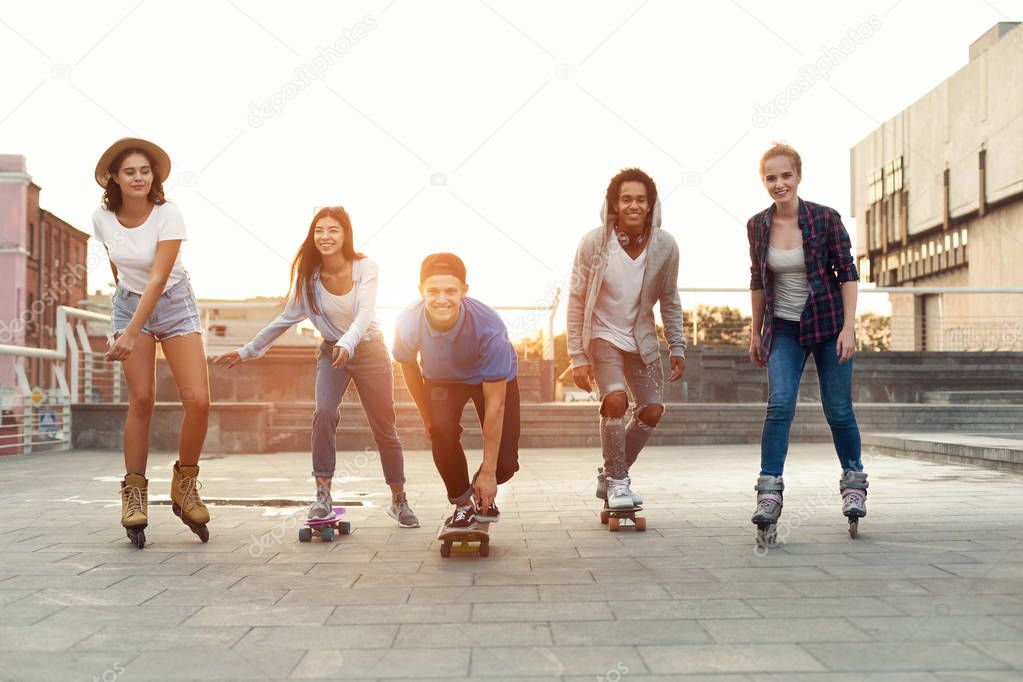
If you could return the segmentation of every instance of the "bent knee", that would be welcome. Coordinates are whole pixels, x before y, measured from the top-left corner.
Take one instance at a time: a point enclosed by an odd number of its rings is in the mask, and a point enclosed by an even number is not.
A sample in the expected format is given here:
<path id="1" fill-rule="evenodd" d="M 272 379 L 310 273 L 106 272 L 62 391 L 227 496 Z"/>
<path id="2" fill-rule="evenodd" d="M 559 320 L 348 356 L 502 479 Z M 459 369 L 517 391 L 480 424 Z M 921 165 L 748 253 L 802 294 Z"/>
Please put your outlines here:
<path id="1" fill-rule="evenodd" d="M 628 397 L 624 391 L 618 391 L 607 394 L 603 399 L 600 412 L 602 416 L 612 418 L 623 418 L 628 408 Z"/>
<path id="2" fill-rule="evenodd" d="M 656 426 L 664 413 L 664 406 L 660 404 L 651 404 L 643 407 L 636 416 L 641 422 L 650 427 Z"/>

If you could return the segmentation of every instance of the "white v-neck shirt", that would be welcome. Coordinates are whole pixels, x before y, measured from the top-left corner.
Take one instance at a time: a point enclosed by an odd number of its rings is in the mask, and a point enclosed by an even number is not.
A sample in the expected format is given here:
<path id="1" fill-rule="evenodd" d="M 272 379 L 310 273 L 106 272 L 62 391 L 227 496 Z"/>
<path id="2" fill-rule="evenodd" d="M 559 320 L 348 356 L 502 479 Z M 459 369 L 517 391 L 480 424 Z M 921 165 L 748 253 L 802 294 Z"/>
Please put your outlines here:
<path id="1" fill-rule="evenodd" d="M 623 248 L 611 246 L 604 276 L 593 312 L 592 337 L 604 339 L 621 350 L 630 353 L 638 352 L 634 331 L 639 308 L 640 297 L 645 271 L 648 249 L 644 249 L 636 259 L 632 259 Z"/>
<path id="2" fill-rule="evenodd" d="M 105 246 L 110 260 L 117 269 L 119 283 L 133 293 L 142 294 L 148 284 L 159 241 L 187 239 L 183 217 L 177 206 L 166 202 L 154 206 L 146 220 L 139 226 L 132 228 L 123 227 L 113 212 L 102 207 L 98 208 L 92 216 L 95 238 Z M 166 291 L 188 276 L 182 262 L 180 249 L 164 289 Z"/>

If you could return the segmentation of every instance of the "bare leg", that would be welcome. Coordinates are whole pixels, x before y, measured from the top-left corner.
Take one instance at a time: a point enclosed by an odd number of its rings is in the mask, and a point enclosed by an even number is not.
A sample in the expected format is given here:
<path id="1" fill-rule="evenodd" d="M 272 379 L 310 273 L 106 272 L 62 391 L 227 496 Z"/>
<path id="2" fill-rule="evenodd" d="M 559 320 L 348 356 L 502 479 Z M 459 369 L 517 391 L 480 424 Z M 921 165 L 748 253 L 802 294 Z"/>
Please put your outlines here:
<path id="1" fill-rule="evenodd" d="M 153 337 L 144 333 L 140 333 L 128 358 L 122 362 L 125 375 L 129 399 L 128 413 L 124 429 L 124 457 L 126 473 L 145 475 L 147 467 L 148 453 L 150 441 L 150 428 L 155 402 L 156 368 L 155 353 L 156 343 Z"/>
<path id="2" fill-rule="evenodd" d="M 201 335 L 193 333 L 175 337 L 162 342 L 162 348 L 177 385 L 179 397 L 185 410 L 179 437 L 179 462 L 181 466 L 197 466 L 207 431 L 210 408 L 209 387 L 205 349 Z"/>

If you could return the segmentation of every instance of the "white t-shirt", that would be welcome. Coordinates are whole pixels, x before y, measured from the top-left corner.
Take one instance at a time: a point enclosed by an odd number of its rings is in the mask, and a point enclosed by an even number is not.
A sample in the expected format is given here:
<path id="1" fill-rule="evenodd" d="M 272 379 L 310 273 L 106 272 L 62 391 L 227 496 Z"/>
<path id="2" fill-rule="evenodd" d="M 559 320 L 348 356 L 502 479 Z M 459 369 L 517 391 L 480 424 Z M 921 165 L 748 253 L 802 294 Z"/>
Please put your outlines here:
<path id="1" fill-rule="evenodd" d="M 148 283 L 151 269 L 155 258 L 158 242 L 169 240 L 187 240 L 183 217 L 177 206 L 169 203 L 154 206 L 144 223 L 134 228 L 126 228 L 118 220 L 114 213 L 102 207 L 98 208 L 92 216 L 95 238 L 106 246 L 110 260 L 117 269 L 119 283 L 132 292 L 142 294 Z M 180 250 L 166 283 L 165 291 L 187 277 Z"/>
<path id="2" fill-rule="evenodd" d="M 323 313 L 338 330 L 345 332 L 349 329 L 354 318 L 354 310 L 356 286 L 352 286 L 348 293 L 341 295 L 335 295 L 329 291 L 320 283 L 322 294 L 321 300 L 324 308 Z"/>
<path id="3" fill-rule="evenodd" d="M 645 271 L 647 248 L 634 260 L 626 253 L 625 249 L 612 244 L 603 280 L 593 312 L 592 337 L 603 339 L 625 352 L 636 353 L 638 349 L 634 333 L 636 319 L 639 311 L 640 296 Z"/>

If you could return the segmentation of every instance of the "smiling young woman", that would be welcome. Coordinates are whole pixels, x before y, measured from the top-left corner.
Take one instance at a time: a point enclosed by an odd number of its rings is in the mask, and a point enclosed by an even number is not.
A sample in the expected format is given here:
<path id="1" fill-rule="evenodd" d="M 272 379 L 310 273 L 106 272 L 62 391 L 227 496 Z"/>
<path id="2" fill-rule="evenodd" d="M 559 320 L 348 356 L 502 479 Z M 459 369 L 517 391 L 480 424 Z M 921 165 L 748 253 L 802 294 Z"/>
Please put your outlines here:
<path id="1" fill-rule="evenodd" d="M 403 447 L 398 437 L 393 399 L 393 377 L 391 363 L 376 318 L 376 295 L 379 269 L 375 262 L 355 251 L 351 220 L 344 207 L 325 207 L 316 212 L 291 267 L 291 284 L 284 311 L 245 346 L 220 356 L 214 361 L 229 367 L 262 356 L 279 336 L 299 322 L 309 319 L 323 338 L 317 359 L 316 402 L 312 428 L 312 459 L 317 498 L 308 511 L 309 520 L 325 520 L 334 516 L 331 488 L 336 465 L 336 429 L 339 422 L 339 407 L 349 384 L 354 381 L 363 409 L 379 450 L 383 473 L 392 493 L 392 503 L 384 510 L 403 527 L 419 527 L 419 522 L 409 505 L 404 488 Z"/>
<path id="2" fill-rule="evenodd" d="M 178 208 L 165 200 L 162 184 L 170 173 L 170 158 L 161 147 L 144 139 L 126 138 L 115 142 L 101 156 L 95 170 L 95 179 L 104 190 L 102 205 L 92 217 L 96 237 L 106 248 L 117 287 L 112 300 L 113 335 L 106 353 L 107 359 L 122 362 L 129 394 L 129 408 L 124 431 L 125 478 L 122 482 L 122 524 L 133 543 L 141 549 L 145 543 L 144 529 L 148 526 L 148 482 L 146 475 L 151 423 L 155 399 L 156 343 L 160 343 L 178 388 L 184 411 L 179 440 L 179 457 L 173 468 L 171 495 L 173 512 L 206 543 L 209 512 L 199 497 L 198 462 L 206 434 L 210 404 L 206 358 L 197 303 L 179 252 L 186 235 L 184 221 Z"/>
<path id="3" fill-rule="evenodd" d="M 797 195 L 803 169 L 799 154 L 789 145 L 775 144 L 760 158 L 760 180 L 774 203 L 750 219 L 747 225 L 751 263 L 752 326 L 750 359 L 768 371 L 769 398 L 761 445 L 761 468 L 757 483 L 757 508 L 751 520 L 758 527 L 757 545 L 772 546 L 776 540 L 776 525 L 782 511 L 783 471 L 802 373 L 808 358 L 814 356 L 824 410 L 842 470 L 839 486 L 843 502 L 843 513 L 849 520 L 851 535 L 855 536 L 859 518 L 866 515 L 867 474 L 862 471 L 860 435 L 852 404 L 852 376 L 858 274 L 851 253 L 850 238 L 836 210 L 803 200 Z"/>

